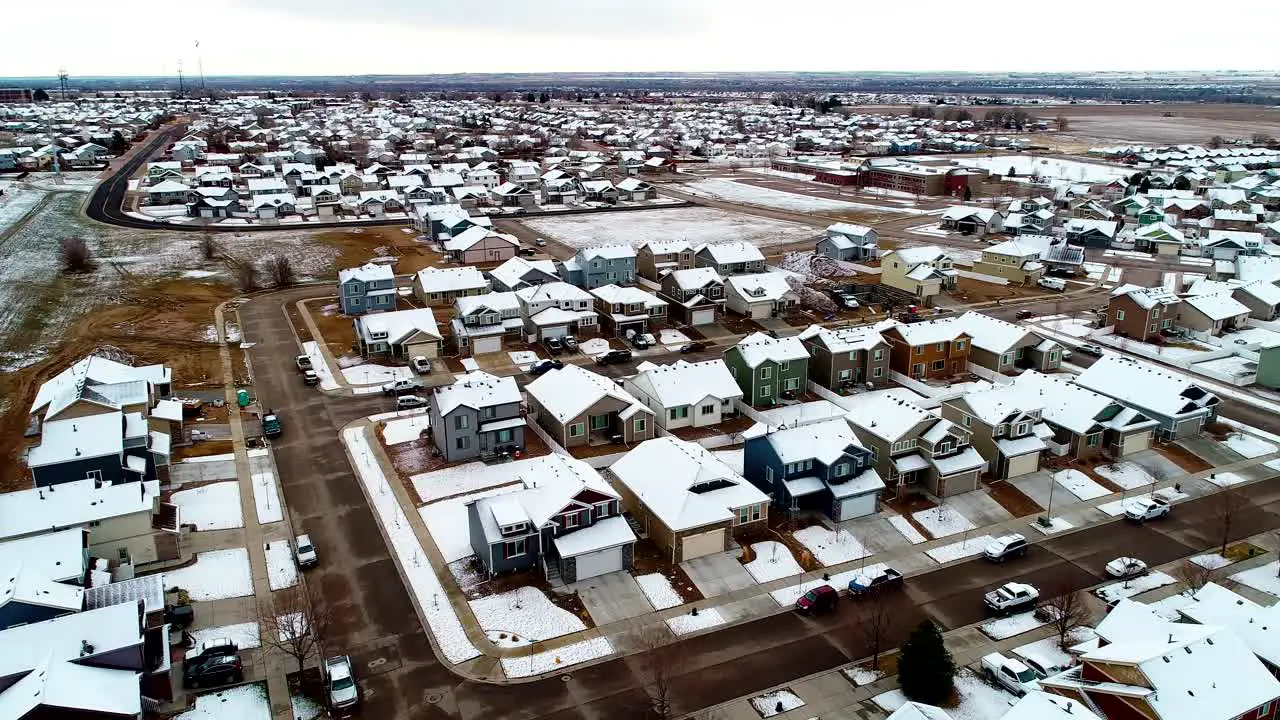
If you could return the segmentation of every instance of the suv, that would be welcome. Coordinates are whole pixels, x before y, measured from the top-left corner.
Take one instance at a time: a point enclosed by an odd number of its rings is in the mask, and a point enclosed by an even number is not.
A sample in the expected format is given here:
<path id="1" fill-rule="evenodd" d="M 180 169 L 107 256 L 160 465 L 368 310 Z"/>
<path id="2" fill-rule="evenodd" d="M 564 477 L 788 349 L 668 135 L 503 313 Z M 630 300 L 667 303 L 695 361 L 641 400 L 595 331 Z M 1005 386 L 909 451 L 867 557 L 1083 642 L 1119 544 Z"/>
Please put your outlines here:
<path id="1" fill-rule="evenodd" d="M 319 378 L 317 373 L 311 369 L 302 370 L 302 375 L 305 385 L 312 386 L 319 384 Z"/>
<path id="2" fill-rule="evenodd" d="M 401 395 L 396 398 L 396 410 L 402 410 L 423 408 L 428 406 L 428 401 L 421 396 L 415 395 Z"/>
<path id="3" fill-rule="evenodd" d="M 295 364 L 299 370 L 313 369 L 313 363 L 309 355 L 299 355 L 295 357 Z"/>
<path id="4" fill-rule="evenodd" d="M 318 565 L 318 555 L 312 542 L 307 534 L 300 534 L 295 539 L 295 554 L 296 562 L 299 568 L 305 569 Z"/>
<path id="5" fill-rule="evenodd" d="M 985 557 L 994 562 L 1002 562 L 1011 557 L 1017 557 L 1027 553 L 1028 545 L 1024 536 L 1020 534 L 1011 534 L 995 538 L 984 550 Z"/>
<path id="6" fill-rule="evenodd" d="M 386 384 L 382 386 L 382 392 L 386 395 L 394 395 L 412 392 L 423 387 L 423 383 L 415 379 L 401 379 Z"/>
<path id="7" fill-rule="evenodd" d="M 1099 345 L 1086 343 L 1077 346 L 1075 351 L 1088 355 L 1099 357 L 1103 356 L 1103 350 Z"/>
<path id="8" fill-rule="evenodd" d="M 326 692 L 326 699 L 330 708 L 335 709 L 351 708 L 359 704 L 359 689 L 354 679 L 352 665 L 347 655 L 330 657 L 324 661 L 323 668 Z"/>
<path id="9" fill-rule="evenodd" d="M 558 337 L 549 337 L 544 340 L 544 345 L 550 355 L 559 355 L 563 352 L 565 348 L 563 340 Z"/>
<path id="10" fill-rule="evenodd" d="M 628 350 L 611 350 L 596 357 L 595 362 L 599 365 L 604 365 L 622 362 L 626 362 L 632 360 L 632 353 Z"/>
<path id="11" fill-rule="evenodd" d="M 229 654 L 208 656 L 192 661 L 188 661 L 184 664 L 183 673 L 183 688 L 195 688 L 203 686 L 224 685 L 241 682 L 244 678 L 242 661 L 238 655 Z"/>
<path id="12" fill-rule="evenodd" d="M 184 654 L 184 661 L 189 662 L 197 661 L 209 657 L 221 655 L 236 655 L 239 649 L 235 642 L 225 637 L 207 639 Z"/>
<path id="13" fill-rule="evenodd" d="M 1125 519 L 1138 522 L 1165 517 L 1169 514 L 1171 507 L 1168 500 L 1155 496 L 1145 496 L 1129 500 L 1124 506 Z"/>
<path id="14" fill-rule="evenodd" d="M 837 590 L 831 586 L 824 584 L 810 590 L 800 597 L 795 604 L 795 610 L 803 614 L 819 614 L 837 609 L 839 597 Z"/>
<path id="15" fill-rule="evenodd" d="M 431 372 L 432 368 L 431 362 L 424 356 L 414 356 L 411 361 L 411 366 L 414 371 L 419 374 L 428 374 Z"/>

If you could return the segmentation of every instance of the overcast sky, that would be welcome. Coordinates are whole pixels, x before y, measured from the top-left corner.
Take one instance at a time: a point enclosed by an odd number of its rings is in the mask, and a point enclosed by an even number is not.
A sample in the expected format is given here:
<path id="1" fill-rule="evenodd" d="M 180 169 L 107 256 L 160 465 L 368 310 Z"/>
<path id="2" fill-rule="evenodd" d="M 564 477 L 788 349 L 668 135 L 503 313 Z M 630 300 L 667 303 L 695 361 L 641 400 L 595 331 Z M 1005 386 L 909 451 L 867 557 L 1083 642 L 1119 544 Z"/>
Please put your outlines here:
<path id="1" fill-rule="evenodd" d="M 0 52 L 0 76 L 51 76 L 64 67 L 71 76 L 175 74 L 180 60 L 187 75 L 197 74 L 201 60 L 205 75 L 311 75 L 585 71 L 1038 71 L 1247 69 L 1280 69 L 1273 36 L 1280 9 L 1276 0 L 1236 0 L 1221 14 L 1190 0 L 1075 0 L 1069 3 L 935 0 L 640 0 L 622 3 L 605 0 L 227 0 L 201 3 L 116 0 L 110 3 L 64 0 L 57 5 L 58 22 L 6 33 Z M 16 22 L 15 11 L 5 7 L 0 15 Z"/>

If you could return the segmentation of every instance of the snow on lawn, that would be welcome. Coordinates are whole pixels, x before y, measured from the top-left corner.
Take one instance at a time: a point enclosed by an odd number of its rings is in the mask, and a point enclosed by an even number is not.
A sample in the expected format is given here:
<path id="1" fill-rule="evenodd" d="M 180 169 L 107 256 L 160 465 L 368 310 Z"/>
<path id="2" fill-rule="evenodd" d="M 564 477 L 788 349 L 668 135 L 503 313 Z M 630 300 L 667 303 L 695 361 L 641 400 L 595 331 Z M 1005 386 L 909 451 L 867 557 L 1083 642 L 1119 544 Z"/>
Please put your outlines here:
<path id="1" fill-rule="evenodd" d="M 363 364 L 342 369 L 342 373 L 347 382 L 353 385 L 366 385 L 383 384 L 402 379 L 411 379 L 414 375 L 409 367 L 391 367 L 374 364 Z"/>
<path id="2" fill-rule="evenodd" d="M 690 338 L 678 330 L 665 328 L 660 331 L 658 340 L 661 345 L 668 346 L 679 346 L 690 342 Z"/>
<path id="3" fill-rule="evenodd" d="M 33 210 L 46 195 L 46 193 L 19 185 L 10 185 L 5 191 L 4 196 L 0 198 L 0 233 L 14 225 L 28 213 Z"/>
<path id="4" fill-rule="evenodd" d="M 1095 594 L 1106 602 L 1132 597 L 1147 591 L 1173 584 L 1177 581 L 1172 577 L 1160 571 L 1153 571 L 1128 581 L 1126 589 L 1126 581 L 1120 581 L 1106 585 L 1096 590 Z"/>
<path id="5" fill-rule="evenodd" d="M 1233 574 L 1230 579 L 1241 584 L 1280 598 L 1280 578 L 1278 572 L 1277 561 Z"/>
<path id="6" fill-rule="evenodd" d="M 274 591 L 297 585 L 298 572 L 290 543 L 286 540 L 278 540 L 265 543 L 264 548 L 268 572 L 270 589 Z"/>
<path id="7" fill-rule="evenodd" d="M 383 429 L 383 436 L 387 445 L 391 445 L 415 441 L 429 428 L 429 417 L 428 412 L 424 409 L 401 417 L 385 421 Z"/>
<path id="8" fill-rule="evenodd" d="M 387 489 L 388 482 L 374 456 L 364 427 L 344 429 L 343 437 L 367 497 L 391 548 L 398 557 L 405 581 L 416 598 L 438 645 L 448 661 L 455 664 L 477 657 L 480 653 L 469 640 L 441 586 L 393 492 Z"/>
<path id="9" fill-rule="evenodd" d="M 726 620 L 717 608 L 699 609 L 697 616 L 688 613 L 671 618 L 666 621 L 671 631 L 678 636 L 725 624 Z"/>
<path id="10" fill-rule="evenodd" d="M 671 584 L 669 579 L 660 573 L 653 573 L 634 577 L 635 580 L 655 610 L 660 610 L 681 605 L 684 601 Z"/>
<path id="11" fill-rule="evenodd" d="M 1069 336 L 1075 338 L 1087 338 L 1096 328 L 1091 327 L 1090 322 L 1082 319 L 1061 319 L 1038 323 L 1046 328 Z"/>
<path id="12" fill-rule="evenodd" d="M 1116 485 L 1126 489 L 1135 489 L 1152 484 L 1153 479 L 1142 466 L 1130 461 L 1122 461 L 1117 463 L 1099 466 L 1094 468 L 1095 472 Z"/>
<path id="13" fill-rule="evenodd" d="M 1013 615 L 988 622 L 981 626 L 981 631 L 993 640 L 1001 640 L 1024 633 L 1047 624 L 1046 622 L 1036 619 L 1034 610 Z"/>
<path id="14" fill-rule="evenodd" d="M 912 516 L 914 520 L 922 526 L 935 538 L 939 538 L 960 533 L 977 527 L 964 516 L 954 509 L 945 505 L 941 505 L 936 508 L 915 512 Z"/>
<path id="15" fill-rule="evenodd" d="M 843 201 L 788 192 L 717 178 L 707 178 L 679 186 L 680 190 L 693 195 L 770 208 L 798 212 L 833 212 L 857 210 L 869 210 L 910 214 L 924 214 L 921 210 L 902 208 L 891 208 L 878 205 Z"/>
<path id="16" fill-rule="evenodd" d="M 1234 472 L 1219 472 L 1203 478 L 1209 482 L 1220 487 L 1229 487 L 1245 481 L 1247 479 Z"/>
<path id="17" fill-rule="evenodd" d="M 272 714 L 265 683 L 259 682 L 230 688 L 223 690 L 196 696 L 194 708 L 174 717 L 174 720 L 271 720 Z"/>
<path id="18" fill-rule="evenodd" d="M 854 685 L 859 687 L 873 683 L 883 678 L 885 675 L 884 671 L 858 666 L 843 669 L 842 672 Z"/>
<path id="19" fill-rule="evenodd" d="M 761 716 L 766 718 L 804 706 L 803 700 L 797 695 L 788 689 L 782 689 L 755 697 L 750 700 L 752 705 Z"/>
<path id="20" fill-rule="evenodd" d="M 522 372 L 526 372 L 530 369 L 531 365 L 539 359 L 537 353 L 533 351 L 517 351 L 508 353 L 510 361 L 519 368 Z"/>
<path id="21" fill-rule="evenodd" d="M 239 482 L 233 481 L 213 483 L 192 489 L 178 491 L 172 494 L 171 501 L 180 508 L 181 523 L 195 525 L 197 531 L 239 528 L 244 526 L 240 502 Z"/>
<path id="22" fill-rule="evenodd" d="M 306 696 L 292 695 L 290 698 L 291 709 L 293 720 L 314 720 L 324 714 L 324 708 L 315 701 Z"/>
<path id="23" fill-rule="evenodd" d="M 277 490 L 277 486 L 274 473 L 269 471 L 252 474 L 251 479 L 255 502 L 257 519 L 260 524 L 266 524 L 283 520 L 283 513 Z"/>
<path id="24" fill-rule="evenodd" d="M 808 549 L 822 566 L 831 566 L 858 559 L 871 554 L 850 532 L 843 530 L 833 532 L 820 525 L 815 525 L 794 532 L 793 537 Z"/>
<path id="25" fill-rule="evenodd" d="M 1215 552 L 1195 556 L 1190 558 L 1189 561 L 1205 569 L 1214 570 L 1224 567 L 1232 563 L 1232 561 Z"/>
<path id="26" fill-rule="evenodd" d="M 426 524 L 432 538 L 447 563 L 451 563 L 473 555 L 474 551 L 470 543 L 466 504 L 478 499 L 517 491 L 525 488 L 521 483 L 499 488 L 494 488 L 433 503 L 419 508 L 419 513 Z"/>
<path id="27" fill-rule="evenodd" d="M 750 573 L 757 583 L 763 583 L 782 578 L 800 574 L 804 571 L 796 561 L 789 548 L 781 543 L 774 541 L 762 541 L 751 545 L 755 559 L 743 566 Z"/>
<path id="28" fill-rule="evenodd" d="M 194 642 L 193 647 L 198 648 L 205 641 L 224 638 L 232 640 L 242 650 L 260 647 L 259 626 L 257 622 L 253 621 L 188 631 Z"/>
<path id="29" fill-rule="evenodd" d="M 926 551 L 926 554 L 936 562 L 944 563 L 980 554 L 984 551 L 986 546 L 995 540 L 992 536 L 984 534 L 976 537 L 971 537 L 966 540 L 939 547 Z"/>
<path id="30" fill-rule="evenodd" d="M 1182 492 L 1172 487 L 1166 487 L 1158 490 L 1153 493 L 1154 496 L 1161 498 L 1171 503 L 1177 502 L 1191 497 L 1186 493 Z"/>
<path id="31" fill-rule="evenodd" d="M 198 553 L 194 564 L 164 572 L 164 588 L 178 587 L 186 590 L 193 601 L 203 601 L 248 596 L 253 594 L 252 575 L 248 552 L 244 547 Z"/>
<path id="32" fill-rule="evenodd" d="M 888 520 L 892 526 L 902 534 L 907 540 L 913 544 L 918 544 L 928 540 L 904 517 L 899 515 L 889 516 Z"/>
<path id="33" fill-rule="evenodd" d="M 1253 458 L 1274 453 L 1277 449 L 1276 445 L 1243 433 L 1229 435 L 1223 443 L 1232 450 L 1247 458 Z"/>
<path id="34" fill-rule="evenodd" d="M 745 241 L 758 246 L 788 244 L 811 239 L 814 233 L 813 229 L 805 225 L 708 208 L 673 208 L 619 213 L 596 213 L 550 218 L 522 218 L 521 223 L 536 232 L 574 248 L 605 244 L 627 244 L 637 248 L 651 241 L 663 241 L 678 238 L 695 246 L 706 243 L 734 241 Z"/>
<path id="35" fill-rule="evenodd" d="M 325 360 L 317 342 L 313 341 L 303 342 L 304 353 L 310 358 L 312 367 L 319 378 L 319 388 L 323 390 L 334 390 L 340 387 L 333 375 L 328 364 Z"/>
<path id="36" fill-rule="evenodd" d="M 959 702 L 955 708 L 948 707 L 947 712 L 953 720 L 994 720 L 1004 716 L 1017 701 L 1016 697 L 1001 689 L 988 684 L 972 671 L 967 668 L 961 668 L 955 676 L 955 687 Z M 890 714 L 907 703 L 907 699 L 899 688 L 876 696 L 872 699 L 875 704 Z"/>
<path id="37" fill-rule="evenodd" d="M 610 655 L 614 650 L 606 638 L 595 638 L 528 656 L 502 658 L 501 663 L 505 674 L 510 678 L 531 676 L 549 672 L 575 664 Z"/>
<path id="38" fill-rule="evenodd" d="M 522 487 L 515 481 L 521 472 L 522 463 L 531 463 L 539 459 L 538 458 L 491 465 L 480 462 L 468 463 L 431 472 L 414 475 L 410 479 L 418 496 L 423 502 L 428 504 L 440 499 L 503 485 L 510 485 L 515 489 Z"/>
<path id="39" fill-rule="evenodd" d="M 1052 474 L 1053 479 L 1057 484 L 1070 492 L 1081 500 L 1089 500 L 1112 494 L 1109 490 L 1099 484 L 1080 471 L 1073 469 L 1066 469 Z"/>
<path id="40" fill-rule="evenodd" d="M 469 603 L 479 625 L 496 642 L 505 641 L 507 647 L 526 645 L 535 641 L 546 640 L 586 629 L 585 625 L 576 615 L 553 604 L 543 591 L 532 587 L 520 587 L 515 590 L 474 600 Z M 501 639 L 493 638 L 497 634 L 505 634 L 508 638 Z"/>
<path id="41" fill-rule="evenodd" d="M 278 641 L 283 643 L 306 635 L 309 630 L 309 624 L 303 612 L 295 612 L 275 617 L 275 621 Z"/>
<path id="42" fill-rule="evenodd" d="M 579 343 L 579 351 L 584 354 L 590 356 L 596 356 L 605 353 L 611 349 L 608 340 L 601 338 L 592 338 Z"/>
<path id="43" fill-rule="evenodd" d="M 1121 177 L 1127 177 L 1131 172 L 1126 168 L 1081 161 L 1039 157 L 1027 155 L 996 155 L 998 156 L 966 157 L 959 161 L 961 165 L 981 168 L 1000 175 L 1006 175 L 1012 169 L 1015 173 L 1005 177 L 1015 182 L 1028 182 L 1033 175 L 1044 179 L 1054 179 L 1084 183 L 1104 182 Z"/>

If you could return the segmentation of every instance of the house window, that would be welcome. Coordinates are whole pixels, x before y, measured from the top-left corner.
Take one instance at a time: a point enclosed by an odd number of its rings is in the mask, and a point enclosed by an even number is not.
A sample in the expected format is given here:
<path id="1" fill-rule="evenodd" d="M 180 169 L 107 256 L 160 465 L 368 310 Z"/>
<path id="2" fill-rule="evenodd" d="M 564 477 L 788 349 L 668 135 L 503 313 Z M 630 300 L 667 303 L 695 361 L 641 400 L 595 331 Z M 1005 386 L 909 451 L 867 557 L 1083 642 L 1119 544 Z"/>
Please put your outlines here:
<path id="1" fill-rule="evenodd" d="M 688 405 L 676 408 L 672 408 L 669 412 L 669 418 L 672 420 L 683 419 L 688 417 L 689 411 Z"/>
<path id="2" fill-rule="evenodd" d="M 839 477 L 843 476 L 849 473 L 850 467 L 848 463 L 843 462 L 837 464 L 834 468 L 834 476 Z"/>
<path id="3" fill-rule="evenodd" d="M 469 428 L 469 416 L 465 415 L 460 415 L 455 418 L 454 425 L 455 423 L 455 429 L 465 429 Z"/>
<path id="4" fill-rule="evenodd" d="M 511 442 L 513 439 L 513 431 L 509 429 L 505 429 L 497 431 L 495 438 L 495 442 L 502 443 Z"/>
<path id="5" fill-rule="evenodd" d="M 491 407 L 484 407 L 482 410 L 482 414 L 485 419 L 490 419 L 494 417 L 495 413 L 495 408 Z"/>
<path id="6" fill-rule="evenodd" d="M 1125 310 L 1117 310 L 1116 315 L 1116 321 L 1123 321 L 1125 318 Z"/>
<path id="7" fill-rule="evenodd" d="M 916 355 L 922 355 L 924 351 L 923 346 L 918 346 L 920 347 L 916 347 L 915 352 Z"/>
<path id="8" fill-rule="evenodd" d="M 504 557 L 508 559 L 523 556 L 526 552 L 526 539 L 522 538 L 520 539 L 508 541 L 504 543 Z"/>
<path id="9" fill-rule="evenodd" d="M 1057 362 L 1059 355 L 1058 351 L 1050 351 L 1048 358 L 1050 362 Z"/>
<path id="10" fill-rule="evenodd" d="M 700 411 L 701 415 L 708 415 L 713 414 L 716 410 L 716 406 L 714 403 L 701 406 Z"/>
<path id="11" fill-rule="evenodd" d="M 85 479 L 92 479 L 99 482 L 103 480 L 103 475 L 101 470 L 96 469 L 86 471 Z"/>
<path id="12" fill-rule="evenodd" d="M 883 353 L 883 349 L 876 349 L 873 354 L 873 358 L 876 362 L 882 360 Z"/>
<path id="13" fill-rule="evenodd" d="M 1099 434 L 1088 435 L 1087 442 L 1088 447 L 1097 447 L 1100 441 L 1100 437 Z"/>
<path id="14" fill-rule="evenodd" d="M 579 524 L 579 518 L 577 512 L 564 515 L 564 521 L 563 525 L 565 529 L 577 527 Z"/>
<path id="15" fill-rule="evenodd" d="M 591 430 L 600 430 L 607 429 L 609 425 L 609 415 L 598 415 L 590 417 Z"/>
<path id="16" fill-rule="evenodd" d="M 789 370 L 790 366 L 790 361 L 782 361 L 780 364 L 780 372 L 785 372 Z"/>
<path id="17" fill-rule="evenodd" d="M 763 366 L 760 370 L 760 379 L 770 379 L 771 375 L 771 367 L 767 366 Z"/>
<path id="18" fill-rule="evenodd" d="M 642 433 L 646 431 L 646 422 L 644 418 L 639 418 L 634 421 L 634 433 Z"/>
<path id="19" fill-rule="evenodd" d="M 839 380 L 843 382 L 849 380 L 852 375 L 852 370 L 846 369 L 840 371 L 838 375 Z"/>
<path id="20" fill-rule="evenodd" d="M 464 450 L 469 449 L 471 437 L 467 436 L 459 436 L 455 441 L 456 449 L 460 450 Z"/>
<path id="21" fill-rule="evenodd" d="M 967 415 L 962 415 L 962 425 L 967 428 L 971 426 L 971 416 Z"/>
<path id="22" fill-rule="evenodd" d="M 771 386 L 767 384 L 761 386 L 759 395 L 762 397 L 769 397 L 772 395 L 771 390 Z"/>
<path id="23" fill-rule="evenodd" d="M 121 564 L 128 564 L 130 559 L 129 550 L 127 547 L 118 547 L 118 559 Z"/>
<path id="24" fill-rule="evenodd" d="M 1030 427 L 1029 423 L 1022 422 L 1024 423 L 1018 423 L 1016 427 L 1016 431 L 1018 436 L 1024 435 L 1029 431 Z"/>
<path id="25" fill-rule="evenodd" d="M 1010 363 L 1012 359 L 1011 353 L 1005 353 L 1000 356 L 1000 364 L 1005 365 Z"/>
<path id="26" fill-rule="evenodd" d="M 939 352 L 943 352 L 945 349 L 945 343 L 938 343 L 936 346 L 936 351 Z"/>
<path id="27" fill-rule="evenodd" d="M 873 378 L 879 378 L 883 376 L 884 368 L 882 367 L 876 367 L 873 371 Z"/>
<path id="28" fill-rule="evenodd" d="M 932 363 L 932 370 L 936 371 L 944 369 L 945 365 L 945 360 L 937 360 Z"/>
<path id="29" fill-rule="evenodd" d="M 953 350 L 958 352 L 959 351 L 963 351 L 965 346 L 965 341 L 961 340 L 956 340 L 954 344 Z"/>
<path id="30" fill-rule="evenodd" d="M 788 378 L 784 380 L 783 389 L 789 391 L 793 391 L 798 389 L 800 381 L 799 378 Z"/>
<path id="31" fill-rule="evenodd" d="M 569 437 L 581 437 L 584 433 L 585 427 L 583 423 L 575 423 L 568 426 L 568 431 Z"/>
<path id="32" fill-rule="evenodd" d="M 1158 327 L 1156 323 L 1152 323 L 1150 326 L 1150 331 L 1152 332 L 1156 332 Z"/>

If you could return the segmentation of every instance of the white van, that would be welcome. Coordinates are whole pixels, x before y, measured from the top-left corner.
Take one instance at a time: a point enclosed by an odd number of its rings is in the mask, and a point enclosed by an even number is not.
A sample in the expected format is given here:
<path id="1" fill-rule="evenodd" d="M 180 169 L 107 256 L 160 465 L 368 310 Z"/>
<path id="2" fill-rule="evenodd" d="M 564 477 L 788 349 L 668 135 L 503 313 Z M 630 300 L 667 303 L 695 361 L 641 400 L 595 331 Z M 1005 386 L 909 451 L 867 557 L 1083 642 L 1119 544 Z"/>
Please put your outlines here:
<path id="1" fill-rule="evenodd" d="M 1057 278 L 1047 277 L 1043 277 L 1037 281 L 1038 286 L 1057 291 L 1064 291 L 1066 286 L 1064 280 Z"/>

